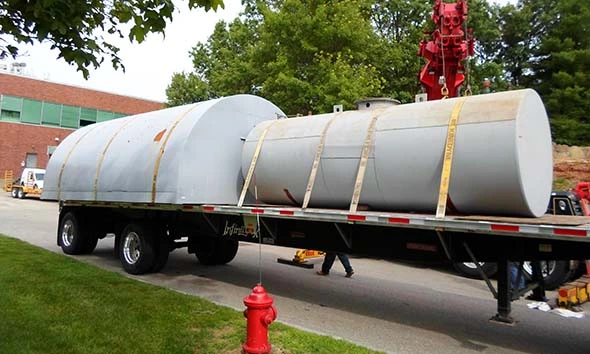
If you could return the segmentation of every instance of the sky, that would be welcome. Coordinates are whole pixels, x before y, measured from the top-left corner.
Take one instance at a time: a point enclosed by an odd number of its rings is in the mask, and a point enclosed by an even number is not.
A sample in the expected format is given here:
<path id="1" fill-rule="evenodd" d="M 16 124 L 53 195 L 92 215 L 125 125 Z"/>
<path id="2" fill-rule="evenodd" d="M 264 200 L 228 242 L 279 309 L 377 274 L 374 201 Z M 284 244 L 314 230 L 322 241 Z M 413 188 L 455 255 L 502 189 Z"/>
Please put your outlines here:
<path id="1" fill-rule="evenodd" d="M 126 68 L 126 72 L 113 70 L 111 63 L 107 59 L 98 70 L 91 69 L 89 79 L 85 80 L 80 72 L 57 57 L 59 53 L 55 50 L 51 50 L 49 44 L 37 44 L 19 47 L 28 54 L 17 58 L 17 62 L 26 64 L 25 74 L 34 78 L 83 87 L 162 102 L 166 101 L 165 91 L 174 73 L 193 70 L 189 51 L 199 42 L 205 42 L 212 32 L 216 23 L 220 20 L 230 21 L 237 17 L 242 8 L 239 0 L 225 0 L 225 8 L 207 12 L 203 10 L 188 10 L 187 1 L 174 1 L 179 9 L 174 15 L 172 22 L 167 25 L 165 38 L 159 34 L 150 34 L 142 44 L 132 43 L 127 39 L 113 41 L 121 50 L 119 54 Z M 497 4 L 515 3 L 517 0 L 487 0 Z"/>

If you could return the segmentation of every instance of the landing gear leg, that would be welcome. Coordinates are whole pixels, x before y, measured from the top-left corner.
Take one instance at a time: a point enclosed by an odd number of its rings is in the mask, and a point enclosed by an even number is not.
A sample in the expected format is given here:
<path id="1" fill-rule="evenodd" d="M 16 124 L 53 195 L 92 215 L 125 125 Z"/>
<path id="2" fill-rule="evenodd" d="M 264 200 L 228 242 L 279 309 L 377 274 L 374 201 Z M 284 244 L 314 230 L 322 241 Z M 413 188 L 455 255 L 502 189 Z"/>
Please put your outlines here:
<path id="1" fill-rule="evenodd" d="M 536 282 L 536 287 L 532 290 L 532 294 L 526 298 L 530 300 L 541 301 L 547 301 L 545 294 L 545 287 L 544 280 L 541 267 L 541 263 L 538 259 L 532 262 L 532 279 L 535 284 Z"/>
<path id="2" fill-rule="evenodd" d="M 511 307 L 512 293 L 510 287 L 510 275 L 509 262 L 507 258 L 503 258 L 498 261 L 498 267 L 497 278 L 498 282 L 497 287 L 498 291 L 497 300 L 497 314 L 490 319 L 490 321 L 505 324 L 514 325 L 515 321 L 510 315 L 511 311 Z"/>

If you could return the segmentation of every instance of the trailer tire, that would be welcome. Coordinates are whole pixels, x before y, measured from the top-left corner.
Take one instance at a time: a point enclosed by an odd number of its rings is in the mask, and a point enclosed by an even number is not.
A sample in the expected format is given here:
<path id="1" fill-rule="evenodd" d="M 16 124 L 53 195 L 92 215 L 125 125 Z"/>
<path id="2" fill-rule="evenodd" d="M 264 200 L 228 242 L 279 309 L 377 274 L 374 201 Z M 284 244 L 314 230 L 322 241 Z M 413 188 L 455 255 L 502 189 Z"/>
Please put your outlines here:
<path id="1" fill-rule="evenodd" d="M 86 243 L 84 248 L 82 252 L 82 254 L 91 254 L 95 249 L 97 245 L 98 241 L 98 236 L 96 232 L 91 231 L 91 232 L 87 234 L 86 239 Z"/>
<path id="2" fill-rule="evenodd" d="M 82 254 L 88 249 L 88 241 L 85 236 L 86 232 L 85 233 L 86 226 L 77 213 L 71 211 L 64 214 L 60 221 L 59 230 L 59 236 L 58 243 L 64 253 L 72 255 Z"/>
<path id="3" fill-rule="evenodd" d="M 195 254 L 200 263 L 204 265 L 217 265 L 226 264 L 233 260 L 238 250 L 238 240 L 222 239 L 214 237 L 209 237 L 201 235 L 201 237 L 196 236 L 195 245 Z"/>
<path id="4" fill-rule="evenodd" d="M 19 188 L 17 192 L 17 197 L 20 199 L 24 199 L 26 195 L 26 194 L 22 188 Z"/>
<path id="5" fill-rule="evenodd" d="M 205 235 L 194 235 L 195 251 L 195 255 L 200 263 L 204 265 L 215 265 L 217 256 L 217 238 L 204 236 Z"/>
<path id="6" fill-rule="evenodd" d="M 12 188 L 11 193 L 12 198 L 17 198 L 18 196 L 18 188 Z"/>
<path id="7" fill-rule="evenodd" d="M 463 276 L 470 278 L 477 279 L 481 279 L 481 276 L 479 272 L 474 263 L 470 262 L 456 262 L 452 265 L 458 273 Z M 490 262 L 480 262 L 480 266 L 487 277 L 493 276 L 497 271 L 497 267 L 496 263 Z"/>
<path id="8" fill-rule="evenodd" d="M 119 257 L 123 267 L 127 273 L 137 275 L 144 274 L 152 270 L 154 266 L 156 258 L 153 229 L 144 225 L 137 223 L 130 223 L 124 228 L 120 238 L 119 253 Z"/>
<path id="9" fill-rule="evenodd" d="M 158 233 L 156 236 L 157 238 L 155 242 L 155 260 L 151 272 L 158 272 L 162 270 L 166 264 L 169 256 L 170 250 L 170 239 L 167 233 L 167 230 L 163 227 L 158 227 Z"/>
<path id="10" fill-rule="evenodd" d="M 237 240 L 225 239 L 219 239 L 220 250 L 217 264 L 226 264 L 232 261 L 235 257 L 237 253 L 239 247 L 239 243 Z"/>
<path id="11" fill-rule="evenodd" d="M 570 280 L 575 270 L 570 268 L 570 261 L 541 261 L 541 268 L 543 273 L 545 289 L 548 290 L 555 290 L 564 283 Z M 530 262 L 524 262 L 523 269 L 523 273 L 526 279 L 530 281 L 532 278 L 532 266 Z"/>

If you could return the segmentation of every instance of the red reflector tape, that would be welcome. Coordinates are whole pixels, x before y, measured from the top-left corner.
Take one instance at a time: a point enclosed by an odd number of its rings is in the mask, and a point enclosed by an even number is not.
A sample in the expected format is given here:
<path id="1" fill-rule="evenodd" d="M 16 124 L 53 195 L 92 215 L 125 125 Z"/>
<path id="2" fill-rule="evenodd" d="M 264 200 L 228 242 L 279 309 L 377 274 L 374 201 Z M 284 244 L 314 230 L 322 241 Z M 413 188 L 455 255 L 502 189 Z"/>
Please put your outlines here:
<path id="1" fill-rule="evenodd" d="M 388 220 L 391 224 L 392 223 L 409 224 L 410 223 L 410 219 L 404 218 L 388 218 Z"/>
<path id="2" fill-rule="evenodd" d="M 557 235 L 576 236 L 584 237 L 588 235 L 587 234 L 586 230 L 581 230 L 561 229 L 554 229 L 554 234 Z"/>
<path id="3" fill-rule="evenodd" d="M 205 211 L 214 211 L 215 209 L 214 207 L 210 206 L 204 206 L 203 209 Z"/>
<path id="4" fill-rule="evenodd" d="M 347 215 L 347 219 L 353 221 L 364 221 L 366 220 L 366 216 L 362 215 Z"/>
<path id="5" fill-rule="evenodd" d="M 262 214 L 264 213 L 264 209 L 251 209 L 251 213 L 256 214 Z"/>
<path id="6" fill-rule="evenodd" d="M 193 206 L 189 205 L 183 205 L 183 209 L 188 210 L 192 210 L 193 208 Z"/>
<path id="7" fill-rule="evenodd" d="M 285 210 L 281 210 L 280 213 L 280 215 L 294 215 L 294 211 Z"/>
<path id="8" fill-rule="evenodd" d="M 491 230 L 496 231 L 515 232 L 519 232 L 519 226 L 511 225 L 504 225 L 492 224 L 491 226 Z"/>

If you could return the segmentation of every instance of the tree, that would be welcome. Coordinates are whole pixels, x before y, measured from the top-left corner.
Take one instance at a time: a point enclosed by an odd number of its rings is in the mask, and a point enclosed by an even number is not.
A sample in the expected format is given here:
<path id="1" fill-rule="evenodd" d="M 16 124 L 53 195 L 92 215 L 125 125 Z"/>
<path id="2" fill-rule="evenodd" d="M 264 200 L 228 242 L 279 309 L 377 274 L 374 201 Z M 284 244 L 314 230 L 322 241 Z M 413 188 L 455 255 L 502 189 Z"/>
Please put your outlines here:
<path id="1" fill-rule="evenodd" d="M 325 1 L 309 0 L 293 0 L 261 1 L 251 0 L 246 2 L 246 11 L 230 25 L 220 22 L 207 42 L 197 44 L 191 53 L 195 70 L 194 75 L 202 80 L 208 86 L 211 97 L 240 93 L 251 93 L 258 94 L 274 102 L 289 114 L 305 114 L 309 111 L 322 112 L 331 111 L 334 104 L 342 104 L 351 109 L 356 99 L 369 96 L 379 95 L 383 82 L 380 74 L 371 62 L 376 52 L 377 39 L 371 27 L 369 2 L 364 0 Z M 182 101 L 182 97 L 168 95 L 168 103 Z"/>
<path id="2" fill-rule="evenodd" d="M 260 39 L 254 55 L 256 66 L 262 68 L 261 94 L 277 104 L 290 114 L 299 113 L 332 111 L 333 104 L 342 104 L 347 108 L 353 108 L 355 100 L 363 97 L 380 95 L 382 80 L 380 74 L 370 62 L 377 42 L 371 26 L 368 1 L 358 0 L 330 1 L 298 0 L 284 0 L 278 10 L 268 7 L 260 8 L 265 20 L 260 26 Z"/>
<path id="3" fill-rule="evenodd" d="M 208 84 L 202 80 L 196 75 L 193 73 L 177 73 L 173 75 L 170 85 L 166 88 L 166 94 L 169 99 L 167 103 L 168 106 L 174 106 L 207 100 L 213 97 L 212 96 Z"/>
<path id="4" fill-rule="evenodd" d="M 130 41 L 142 42 L 147 34 L 153 32 L 165 33 L 166 20 L 172 20 L 175 6 L 171 0 L 113 0 L 109 1 L 91 0 L 84 1 L 74 0 L 43 0 L 35 1 L 11 0 L 0 0 L 0 33 L 3 37 L 0 41 L 0 60 L 9 56 L 14 57 L 19 55 L 18 43 L 49 42 L 52 49 L 58 49 L 60 53 L 58 57 L 75 66 L 87 78 L 89 74 L 89 67 L 99 68 L 105 57 L 109 57 L 114 68 L 124 68 L 118 53 L 120 49 L 103 38 L 106 33 L 124 38 L 120 28 L 121 24 L 132 23 L 128 35 Z M 188 0 L 189 9 L 202 7 L 208 10 L 223 7 L 223 0 Z"/>
<path id="5" fill-rule="evenodd" d="M 587 133 L 590 129 L 590 3 L 572 0 L 559 0 L 554 2 L 555 16 L 546 18 L 542 34 L 539 39 L 539 44 L 534 53 L 534 60 L 532 65 L 533 73 L 530 78 L 531 86 L 537 88 L 543 98 L 550 117 L 553 135 L 556 142 L 571 145 L 590 145 L 590 137 Z"/>
<path id="6" fill-rule="evenodd" d="M 432 2 L 423 0 L 397 1 L 380 0 L 375 1 L 371 9 L 371 19 L 380 44 L 375 47 L 377 51 L 373 57 L 372 62 L 384 78 L 384 86 L 383 91 L 386 95 L 396 98 L 403 102 L 413 102 L 415 94 L 420 91 L 418 73 L 424 62 L 417 55 L 419 43 L 423 36 L 423 31 L 431 25 L 430 16 L 432 12 Z"/>
<path id="7" fill-rule="evenodd" d="M 420 92 L 418 73 L 425 61 L 417 56 L 418 44 L 426 32 L 434 30 L 435 25 L 431 20 L 433 5 L 433 0 L 415 0 L 400 2 L 383 0 L 374 2 L 372 9 L 372 18 L 375 30 L 382 43 L 378 48 L 379 52 L 373 59 L 375 65 L 385 79 L 383 92 L 404 102 L 413 102 L 415 93 Z M 486 78 L 491 79 L 494 90 L 504 90 L 508 86 L 504 77 L 504 72 L 500 63 L 493 62 L 498 58 L 498 48 L 501 42 L 501 32 L 497 25 L 498 20 L 499 5 L 491 5 L 485 0 L 470 0 L 468 18 L 465 27 L 472 28 L 476 39 L 475 56 L 468 59 L 465 65 L 468 70 L 465 86 L 469 85 L 474 93 L 479 93 L 480 83 Z"/>

